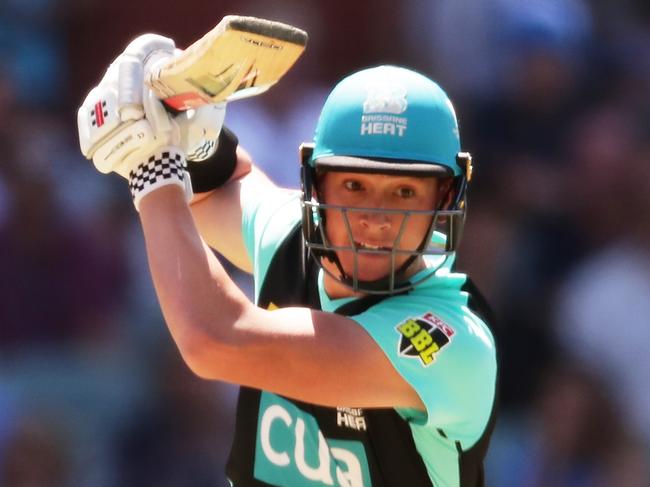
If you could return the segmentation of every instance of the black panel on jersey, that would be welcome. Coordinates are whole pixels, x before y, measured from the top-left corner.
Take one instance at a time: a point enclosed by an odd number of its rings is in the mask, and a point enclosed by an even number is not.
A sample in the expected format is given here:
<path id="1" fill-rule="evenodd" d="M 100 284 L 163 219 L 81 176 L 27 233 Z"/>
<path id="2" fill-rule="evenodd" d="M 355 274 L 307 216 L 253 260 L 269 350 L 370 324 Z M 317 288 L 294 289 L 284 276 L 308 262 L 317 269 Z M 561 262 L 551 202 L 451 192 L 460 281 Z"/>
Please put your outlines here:
<path id="1" fill-rule="evenodd" d="M 316 264 L 310 265 L 302 240 L 301 228 L 299 224 L 282 243 L 274 255 L 267 271 L 258 302 L 259 307 L 267 308 L 271 302 L 279 307 L 302 305 L 307 302 L 310 307 L 320 308 L 317 285 L 310 285 L 317 275 Z M 254 487 L 270 485 L 253 478 L 257 428 L 257 421 L 261 391 L 241 386 L 239 394 L 234 438 L 226 468 L 227 475 L 236 487 Z"/>
<path id="2" fill-rule="evenodd" d="M 465 282 L 461 289 L 461 291 L 467 292 L 469 296 L 468 302 L 468 306 L 476 315 L 480 317 L 491 330 L 496 321 L 493 311 L 487 301 L 473 281 L 468 276 Z"/>
<path id="3" fill-rule="evenodd" d="M 257 413 L 259 409 L 260 397 L 260 391 L 242 386 L 239 392 L 235 425 L 235 433 L 226 468 L 226 474 L 235 487 L 244 486 L 259 487 L 271 485 L 255 479 L 253 475 L 254 469 L 255 452 L 257 429 Z"/>
<path id="4" fill-rule="evenodd" d="M 489 444 L 490 439 L 495 426 L 498 407 L 498 398 L 499 382 L 497 373 L 496 393 L 489 420 L 484 432 L 479 440 L 470 449 L 463 451 L 457 443 L 457 447 L 460 455 L 460 487 L 481 487 L 485 485 L 485 477 L 483 463 Z M 468 306 L 472 312 L 479 316 L 490 329 L 494 325 L 495 321 L 494 314 L 487 301 L 472 280 L 468 277 L 461 290 L 469 293 Z M 498 357 L 497 359 L 497 372 L 498 370 Z"/>

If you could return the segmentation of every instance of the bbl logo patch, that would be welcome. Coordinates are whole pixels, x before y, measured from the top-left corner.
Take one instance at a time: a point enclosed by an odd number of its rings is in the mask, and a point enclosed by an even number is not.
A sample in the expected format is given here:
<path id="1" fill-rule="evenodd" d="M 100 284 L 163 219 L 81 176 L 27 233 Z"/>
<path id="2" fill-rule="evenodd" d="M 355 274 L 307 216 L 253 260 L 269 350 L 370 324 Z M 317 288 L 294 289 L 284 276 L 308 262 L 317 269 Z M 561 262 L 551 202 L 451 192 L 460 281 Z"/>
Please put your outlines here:
<path id="1" fill-rule="evenodd" d="M 396 330 L 401 336 L 399 344 L 399 355 L 409 357 L 419 357 L 424 366 L 428 366 L 435 361 L 435 355 L 445 346 L 449 343 L 455 332 L 452 328 L 440 319 L 429 312 L 419 317 L 411 318 L 396 326 Z"/>

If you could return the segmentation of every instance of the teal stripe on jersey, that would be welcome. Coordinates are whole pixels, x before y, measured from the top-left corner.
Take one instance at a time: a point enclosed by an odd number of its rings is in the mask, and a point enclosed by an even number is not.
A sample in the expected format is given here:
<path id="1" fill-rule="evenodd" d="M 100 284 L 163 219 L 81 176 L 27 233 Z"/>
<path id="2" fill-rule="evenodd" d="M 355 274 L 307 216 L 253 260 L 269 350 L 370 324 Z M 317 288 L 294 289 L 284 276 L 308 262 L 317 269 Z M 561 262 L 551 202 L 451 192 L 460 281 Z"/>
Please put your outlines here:
<path id="1" fill-rule="evenodd" d="M 272 258 L 279 246 L 295 225 L 301 218 L 300 205 L 300 193 L 294 190 L 287 190 L 278 188 L 269 192 L 258 194 L 247 194 L 242 200 L 243 217 L 242 222 L 242 233 L 245 245 L 254 267 L 255 301 L 259 298 L 259 293 Z"/>

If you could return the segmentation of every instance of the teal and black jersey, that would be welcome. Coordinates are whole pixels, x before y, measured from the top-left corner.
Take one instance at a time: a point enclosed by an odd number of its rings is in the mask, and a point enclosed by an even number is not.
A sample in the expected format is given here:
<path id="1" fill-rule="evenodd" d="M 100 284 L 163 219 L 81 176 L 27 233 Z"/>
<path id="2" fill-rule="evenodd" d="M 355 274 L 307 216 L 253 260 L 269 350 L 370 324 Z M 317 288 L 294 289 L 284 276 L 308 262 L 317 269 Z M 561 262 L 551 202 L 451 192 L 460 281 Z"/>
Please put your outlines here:
<path id="1" fill-rule="evenodd" d="M 241 388 L 234 441 L 226 473 L 234 486 L 443 486 L 483 486 L 483 461 L 495 419 L 496 352 L 492 335 L 487 325 L 489 309 L 477 309 L 482 300 L 464 275 L 452 271 L 453 258 L 435 257 L 436 275 L 410 291 L 396 295 L 330 300 L 324 289 L 322 272 L 312 260 L 307 259 L 300 229 L 300 206 L 296 192 L 280 191 L 244 205 L 243 235 L 254 264 L 256 303 L 263 307 L 305 306 L 348 316 L 366 330 L 384 352 L 395 368 L 416 391 L 426 407 L 426 412 L 400 408 L 363 409 L 345 404 L 332 408 L 305 403 L 259 390 Z"/>

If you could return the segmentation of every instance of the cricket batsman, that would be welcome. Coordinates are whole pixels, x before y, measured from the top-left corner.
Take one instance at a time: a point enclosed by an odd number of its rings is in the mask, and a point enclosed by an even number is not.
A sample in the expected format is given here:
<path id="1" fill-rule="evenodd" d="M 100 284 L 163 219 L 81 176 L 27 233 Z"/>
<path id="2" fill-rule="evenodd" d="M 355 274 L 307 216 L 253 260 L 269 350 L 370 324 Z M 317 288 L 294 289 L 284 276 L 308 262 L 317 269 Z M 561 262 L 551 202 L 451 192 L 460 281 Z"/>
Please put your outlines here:
<path id="1" fill-rule="evenodd" d="M 226 474 L 234 487 L 263 486 L 308 487 L 414 486 L 475 487 L 484 486 L 483 462 L 494 423 L 497 368 L 495 343 L 489 327 L 489 309 L 466 275 L 455 270 L 454 263 L 465 216 L 467 185 L 471 178 L 471 156 L 461 151 L 457 120 L 450 99 L 435 82 L 411 70 L 394 66 L 380 66 L 355 72 L 337 83 L 325 102 L 312 141 L 301 146 L 302 190 L 278 188 L 256 168 L 232 132 L 222 127 L 225 105 L 206 105 L 190 113 L 169 113 L 144 83 L 147 59 L 153 51 L 176 55 L 173 40 L 149 34 L 136 39 L 115 61 L 78 110 L 81 149 L 102 173 L 116 172 L 127 179 L 144 233 L 150 270 L 165 321 L 187 365 L 202 378 L 241 384 L 235 434 Z M 251 302 L 227 275 L 212 248 L 255 278 L 255 303 Z"/>

